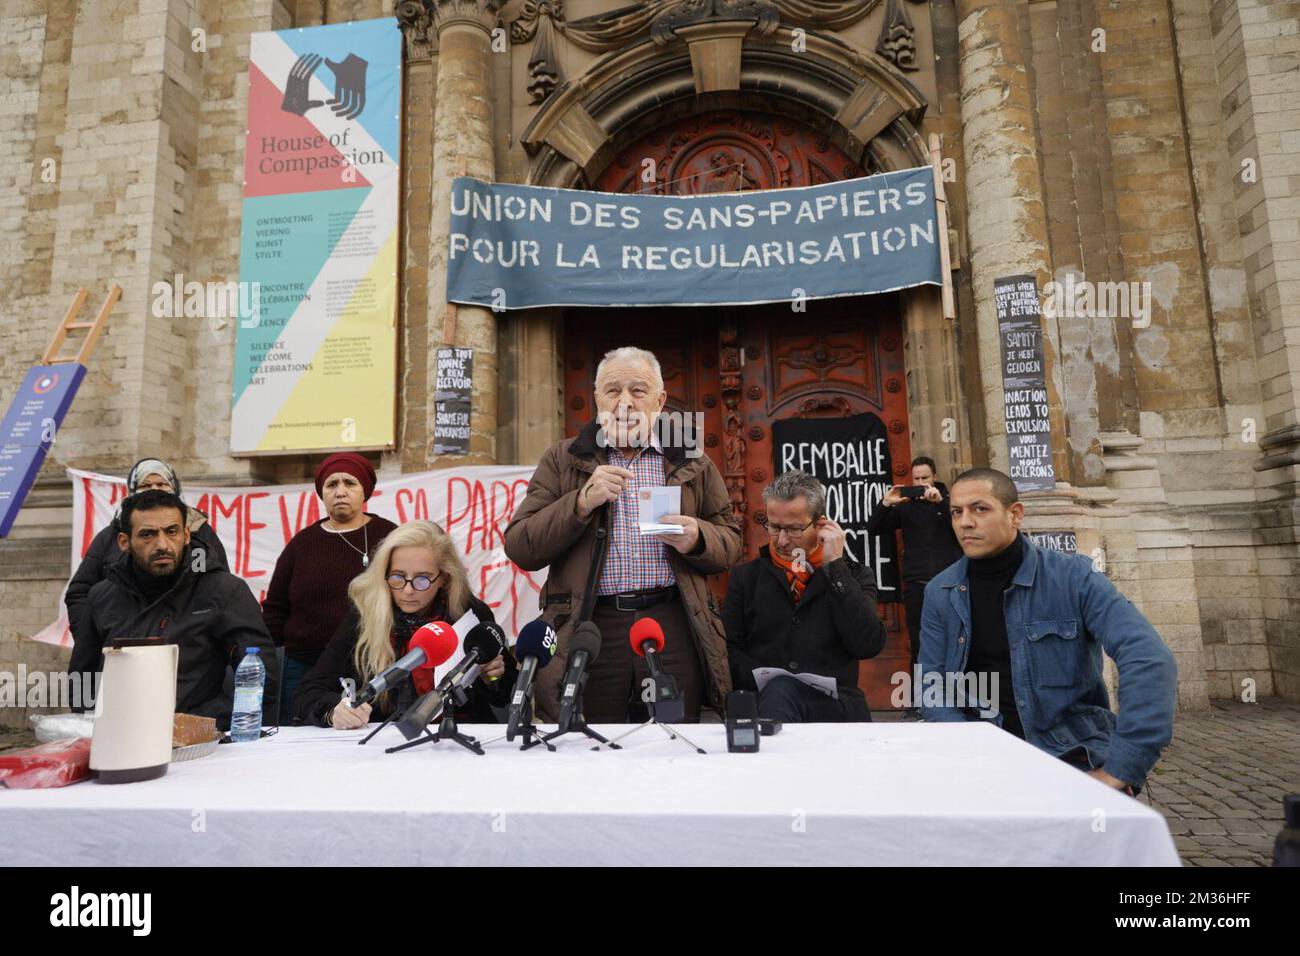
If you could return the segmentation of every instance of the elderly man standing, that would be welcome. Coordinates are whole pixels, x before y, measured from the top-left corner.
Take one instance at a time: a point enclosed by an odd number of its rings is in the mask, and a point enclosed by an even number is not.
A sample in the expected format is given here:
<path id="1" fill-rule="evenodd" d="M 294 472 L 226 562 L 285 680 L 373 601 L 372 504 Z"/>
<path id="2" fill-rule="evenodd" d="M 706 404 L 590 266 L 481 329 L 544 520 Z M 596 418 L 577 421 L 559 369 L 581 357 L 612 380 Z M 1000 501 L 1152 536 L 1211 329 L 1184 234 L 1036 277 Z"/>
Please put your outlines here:
<path id="1" fill-rule="evenodd" d="M 630 649 L 628 634 L 633 623 L 648 616 L 657 620 L 665 633 L 663 668 L 679 682 L 688 721 L 697 721 L 705 697 L 721 713 L 730 684 L 725 637 L 705 576 L 727 570 L 741 556 L 741 535 L 722 476 L 709 458 L 676 442 L 661 440 L 660 414 L 667 400 L 660 364 L 652 352 L 626 346 L 607 353 L 597 367 L 594 397 L 599 415 L 576 435 L 549 448 L 536 468 L 526 496 L 505 532 L 505 550 L 510 559 L 527 571 L 550 567 L 541 598 L 543 617 L 558 630 L 559 654 L 538 677 L 537 704 L 542 715 L 554 717 L 558 710 L 559 684 L 566 666 L 568 638 L 579 621 L 589 616 L 602 633 L 602 650 L 588 672 L 584 712 L 592 723 L 616 723 L 645 718 L 641 683 L 648 674 L 644 661 Z M 641 535 L 638 524 L 638 492 L 664 485 L 681 487 L 681 514 L 663 516 L 662 522 L 682 525 L 683 534 Z"/>

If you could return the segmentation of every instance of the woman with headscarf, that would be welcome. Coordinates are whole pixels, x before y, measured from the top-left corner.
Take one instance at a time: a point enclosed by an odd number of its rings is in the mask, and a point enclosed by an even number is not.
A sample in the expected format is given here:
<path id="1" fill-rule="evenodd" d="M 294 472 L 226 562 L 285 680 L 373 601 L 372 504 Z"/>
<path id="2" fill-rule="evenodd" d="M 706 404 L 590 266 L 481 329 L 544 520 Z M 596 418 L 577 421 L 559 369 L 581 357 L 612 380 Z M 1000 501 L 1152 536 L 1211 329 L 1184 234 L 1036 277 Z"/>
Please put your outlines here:
<path id="1" fill-rule="evenodd" d="M 77 636 L 82 624 L 82 615 L 87 596 L 92 587 L 104 578 L 107 567 L 123 553 L 118 541 L 120 505 L 112 521 L 96 534 L 66 589 L 65 600 L 74 646 L 69 673 L 85 670 L 77 652 Z M 149 490 L 169 491 L 179 496 L 182 492 L 180 479 L 170 465 L 160 459 L 146 458 L 137 461 L 128 474 L 126 481 L 128 497 Z M 191 537 L 190 552 L 192 556 L 201 553 L 208 568 L 228 570 L 226 552 L 204 513 L 192 507 L 187 507 L 188 524 Z M 99 651 L 97 647 L 94 652 L 97 659 Z"/>
<path id="2" fill-rule="evenodd" d="M 351 678 L 359 688 L 406 652 L 413 632 L 433 620 L 454 623 L 469 609 L 482 621 L 493 621 L 491 609 L 471 593 L 465 568 L 451 539 L 440 526 L 428 521 L 411 521 L 390 533 L 375 553 L 373 563 L 348 585 L 349 611 L 312 670 L 299 684 L 295 712 L 297 722 L 342 730 L 358 729 L 403 711 L 433 686 L 433 670 L 418 671 L 371 702 L 357 707 L 342 703 L 341 678 Z M 505 708 L 518 671 L 508 650 L 481 667 L 478 679 L 469 687 L 469 699 L 457 717 L 479 723 L 500 721 L 492 707 Z"/>
<path id="3" fill-rule="evenodd" d="M 280 703 L 280 723 L 290 723 L 298 683 L 312 668 L 348 613 L 348 586 L 368 565 L 380 542 L 397 526 L 388 520 L 365 512 L 365 503 L 375 490 L 376 472 L 364 456 L 350 451 L 329 455 L 315 472 L 315 487 L 328 516 L 298 531 L 279 556 L 262 607 L 263 619 L 275 643 L 285 648 Z"/>

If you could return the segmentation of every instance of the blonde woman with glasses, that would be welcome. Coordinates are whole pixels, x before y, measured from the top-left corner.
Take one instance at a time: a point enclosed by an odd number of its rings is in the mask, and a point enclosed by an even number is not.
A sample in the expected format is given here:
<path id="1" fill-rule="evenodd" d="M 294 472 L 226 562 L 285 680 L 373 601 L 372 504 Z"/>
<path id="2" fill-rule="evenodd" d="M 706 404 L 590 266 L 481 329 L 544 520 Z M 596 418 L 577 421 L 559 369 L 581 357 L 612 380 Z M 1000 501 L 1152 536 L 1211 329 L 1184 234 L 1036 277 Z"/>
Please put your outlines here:
<path id="1" fill-rule="evenodd" d="M 349 584 L 350 611 L 298 689 L 294 712 L 298 723 L 338 729 L 358 729 L 406 709 L 420 695 L 432 688 L 433 670 L 416 671 L 410 679 L 378 696 L 373 703 L 354 708 L 343 705 L 340 678 L 353 678 L 358 688 L 406 653 L 411 636 L 421 625 L 438 620 L 453 623 L 471 609 L 482 622 L 495 620 L 489 607 L 472 594 L 464 566 L 452 540 L 436 523 L 414 520 L 388 533 L 368 567 Z M 506 707 L 517 670 L 508 651 L 482 667 L 467 704 L 457 716 L 471 722 L 500 722 L 492 707 Z"/>

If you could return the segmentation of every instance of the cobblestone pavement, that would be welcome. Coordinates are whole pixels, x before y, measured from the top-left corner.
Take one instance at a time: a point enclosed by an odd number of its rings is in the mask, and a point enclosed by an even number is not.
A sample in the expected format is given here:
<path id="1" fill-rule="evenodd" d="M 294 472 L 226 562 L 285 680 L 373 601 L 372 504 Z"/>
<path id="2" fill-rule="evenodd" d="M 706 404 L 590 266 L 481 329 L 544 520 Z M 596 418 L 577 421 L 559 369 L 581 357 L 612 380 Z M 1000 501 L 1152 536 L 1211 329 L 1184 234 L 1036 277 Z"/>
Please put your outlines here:
<path id="1" fill-rule="evenodd" d="M 1173 740 L 1155 769 L 1141 798 L 1165 816 L 1183 861 L 1190 866 L 1270 866 L 1273 842 L 1282 825 L 1282 799 L 1285 793 L 1300 793 L 1300 706 L 1266 698 L 1257 704 L 1216 701 L 1209 711 L 1195 714 L 1178 714 Z M 36 742 L 30 732 L 0 728 L 0 752 L 12 747 L 29 746 Z"/>
<path id="2" fill-rule="evenodd" d="M 1253 704 L 1216 700 L 1209 711 L 1195 714 L 1180 713 L 1176 719 L 1173 740 L 1148 781 L 1148 788 L 1141 797 L 1164 815 L 1184 863 L 1189 866 L 1271 866 L 1273 842 L 1282 826 L 1282 799 L 1286 793 L 1300 793 L 1300 706 L 1269 698 Z"/>

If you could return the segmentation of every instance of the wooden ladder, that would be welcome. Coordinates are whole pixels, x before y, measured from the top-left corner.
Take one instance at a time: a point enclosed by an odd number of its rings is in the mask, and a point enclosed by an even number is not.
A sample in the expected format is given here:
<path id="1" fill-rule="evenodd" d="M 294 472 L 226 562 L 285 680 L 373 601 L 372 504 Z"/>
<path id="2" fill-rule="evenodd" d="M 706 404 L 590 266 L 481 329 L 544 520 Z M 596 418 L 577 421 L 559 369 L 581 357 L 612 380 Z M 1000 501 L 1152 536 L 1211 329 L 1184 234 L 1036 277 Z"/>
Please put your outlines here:
<path id="1" fill-rule="evenodd" d="M 95 347 L 110 313 L 122 294 L 121 287 L 114 283 L 94 320 L 89 322 L 74 322 L 88 296 L 85 287 L 79 288 L 70 307 L 55 332 L 42 358 L 42 364 L 75 363 L 84 365 Z M 67 356 L 60 354 L 70 332 L 86 332 L 80 342 L 80 346 L 75 355 Z"/>

